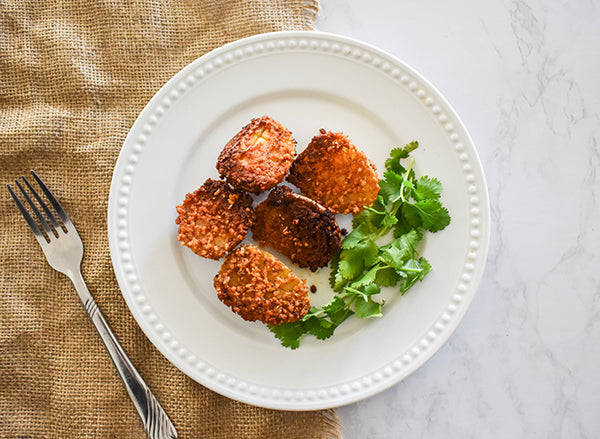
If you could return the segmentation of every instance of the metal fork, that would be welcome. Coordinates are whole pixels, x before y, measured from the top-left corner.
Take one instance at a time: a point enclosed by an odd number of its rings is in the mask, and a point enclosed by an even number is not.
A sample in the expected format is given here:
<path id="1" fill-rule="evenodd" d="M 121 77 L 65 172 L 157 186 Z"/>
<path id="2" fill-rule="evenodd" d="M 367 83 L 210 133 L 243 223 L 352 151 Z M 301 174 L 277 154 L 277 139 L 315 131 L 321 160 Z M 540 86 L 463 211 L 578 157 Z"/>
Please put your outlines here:
<path id="1" fill-rule="evenodd" d="M 36 173 L 32 169 L 31 174 L 41 189 L 46 198 L 46 202 L 23 175 L 21 178 L 26 187 L 33 196 L 33 200 L 19 180 L 15 180 L 16 185 L 37 219 L 33 217 L 8 183 L 8 190 L 38 241 L 50 265 L 56 270 L 68 276 L 74 285 L 83 305 L 105 345 L 141 418 L 149 439 L 177 439 L 177 433 L 170 420 L 149 388 L 132 364 L 114 335 L 83 280 L 80 267 L 83 256 L 83 243 L 73 223 L 55 197 Z"/>

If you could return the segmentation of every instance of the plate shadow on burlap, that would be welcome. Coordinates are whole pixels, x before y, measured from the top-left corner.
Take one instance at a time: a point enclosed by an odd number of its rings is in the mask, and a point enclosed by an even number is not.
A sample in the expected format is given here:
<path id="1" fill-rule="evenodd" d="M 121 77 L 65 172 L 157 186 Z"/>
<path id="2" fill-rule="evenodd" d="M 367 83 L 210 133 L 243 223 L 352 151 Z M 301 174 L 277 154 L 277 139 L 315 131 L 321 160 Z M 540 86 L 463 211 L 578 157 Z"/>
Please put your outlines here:
<path id="1" fill-rule="evenodd" d="M 114 276 L 108 246 L 106 213 L 112 172 L 121 147 L 130 127 L 147 102 L 170 77 L 199 56 L 230 41 L 260 33 L 281 30 L 313 30 L 319 5 L 317 0 L 231 1 L 121 1 L 83 0 L 38 2 L 17 0 L 0 2 L 0 180 L 6 184 L 33 168 L 44 178 L 74 220 L 86 247 L 82 270 L 88 286 L 124 348 L 173 421 L 181 438 L 341 438 L 339 422 L 335 410 L 288 412 L 262 409 L 234 401 L 208 390 L 179 371 L 159 353 L 140 330 L 124 302 Z M 52 270 L 5 189 L 0 192 L 0 263 L 3 271 L 0 280 L 0 437 L 15 438 L 146 438 L 136 413 L 111 362 L 66 277 Z"/>

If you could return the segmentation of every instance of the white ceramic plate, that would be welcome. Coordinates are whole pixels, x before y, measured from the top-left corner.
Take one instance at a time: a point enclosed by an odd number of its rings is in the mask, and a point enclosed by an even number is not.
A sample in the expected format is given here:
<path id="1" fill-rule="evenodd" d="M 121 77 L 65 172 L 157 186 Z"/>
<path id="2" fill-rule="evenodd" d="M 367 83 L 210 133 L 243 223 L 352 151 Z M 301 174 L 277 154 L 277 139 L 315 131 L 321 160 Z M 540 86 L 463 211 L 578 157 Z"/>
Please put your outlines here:
<path id="1" fill-rule="evenodd" d="M 306 410 L 339 406 L 360 400 L 394 385 L 421 366 L 446 342 L 461 320 L 473 298 L 484 267 L 488 247 L 489 211 L 485 180 L 475 148 L 463 124 L 445 99 L 420 75 L 393 56 L 361 42 L 335 35 L 312 32 L 280 32 L 256 36 L 226 45 L 198 59 L 173 77 L 150 101 L 133 126 L 123 146 L 113 175 L 108 212 L 110 249 L 117 278 L 131 312 L 147 336 L 168 359 L 190 377 L 218 393 L 254 405 L 277 409 Z M 294 133 L 300 152 L 320 128 L 343 132 L 376 163 L 380 171 L 390 149 L 418 139 L 421 146 L 414 154 L 417 172 L 439 178 L 444 184 L 443 201 L 452 215 L 452 224 L 442 232 L 427 235 L 421 252 L 433 264 L 433 271 L 403 298 L 388 294 L 383 318 L 364 321 L 352 318 L 340 326 L 333 337 L 324 342 L 307 335 L 295 351 L 282 347 L 263 324 L 245 322 L 217 300 L 212 280 L 221 264 L 195 255 L 176 241 L 176 208 L 187 192 L 197 189 L 208 177 L 219 178 L 215 167 L 217 156 L 228 140 L 252 118 L 266 113 L 284 124 Z M 327 282 L 328 269 L 316 273 L 294 270 L 318 288 L 312 303 L 321 304 L 332 298 Z"/>

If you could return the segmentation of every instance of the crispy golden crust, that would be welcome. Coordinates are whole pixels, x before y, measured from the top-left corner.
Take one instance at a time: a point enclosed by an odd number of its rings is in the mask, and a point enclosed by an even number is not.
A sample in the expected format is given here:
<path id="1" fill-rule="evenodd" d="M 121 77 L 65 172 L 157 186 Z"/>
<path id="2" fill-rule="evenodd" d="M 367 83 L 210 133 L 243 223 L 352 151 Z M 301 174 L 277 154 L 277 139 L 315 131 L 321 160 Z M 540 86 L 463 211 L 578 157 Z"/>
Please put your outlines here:
<path id="1" fill-rule="evenodd" d="M 305 195 L 316 200 L 334 213 L 350 213 L 357 214 L 366 206 L 370 206 L 376 198 L 379 190 L 378 183 L 379 179 L 374 165 L 363 152 L 357 149 L 343 133 L 326 132 L 322 128 L 319 135 L 315 136 L 306 148 L 295 160 L 290 170 L 288 181 L 297 186 Z"/>
<path id="2" fill-rule="evenodd" d="M 250 321 L 258 320 L 273 325 L 299 320 L 310 310 L 310 299 L 305 281 L 295 276 L 290 269 L 272 255 L 252 245 L 243 245 L 227 256 L 224 261 L 219 272 L 214 279 L 215 288 L 221 301 L 244 319 Z"/>
<path id="3" fill-rule="evenodd" d="M 293 193 L 288 187 L 281 186 L 272 190 L 267 198 L 255 208 L 256 221 L 252 229 L 254 239 L 263 245 L 267 245 L 285 255 L 301 267 L 307 267 L 314 271 L 320 267 L 327 265 L 332 256 L 339 250 L 341 243 L 341 233 L 332 213 L 314 201 L 302 195 Z"/>
<path id="4" fill-rule="evenodd" d="M 291 132 L 278 122 L 267 116 L 254 119 L 232 138 L 223 149 L 218 158 L 217 169 L 221 176 L 227 180 L 234 187 L 257 194 L 261 193 L 275 186 L 285 179 L 296 153 L 295 142 Z"/>
<path id="5" fill-rule="evenodd" d="M 226 182 L 209 179 L 195 192 L 186 194 L 183 203 L 177 207 L 178 217 L 175 223 L 179 225 L 178 234 L 178 240 L 197 254 L 204 257 L 217 260 L 224 256 L 245 238 L 255 219 L 251 196 L 244 192 L 230 187 Z"/>

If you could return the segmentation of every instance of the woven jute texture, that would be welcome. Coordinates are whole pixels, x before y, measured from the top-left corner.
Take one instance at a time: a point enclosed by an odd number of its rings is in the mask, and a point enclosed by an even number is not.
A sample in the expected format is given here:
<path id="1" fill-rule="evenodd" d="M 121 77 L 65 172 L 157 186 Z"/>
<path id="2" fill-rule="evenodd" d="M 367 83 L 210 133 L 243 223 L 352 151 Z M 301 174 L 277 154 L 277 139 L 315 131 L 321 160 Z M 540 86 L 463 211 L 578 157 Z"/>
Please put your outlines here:
<path id="1" fill-rule="evenodd" d="M 5 184 L 35 168 L 75 221 L 86 248 L 82 268 L 87 284 L 128 355 L 166 410 L 182 438 L 340 438 L 338 419 L 335 411 L 285 412 L 258 408 L 227 399 L 207 389 L 185 376 L 159 353 L 140 330 L 124 302 L 113 273 L 107 239 L 107 204 L 112 172 L 126 134 L 147 102 L 170 77 L 199 56 L 230 41 L 260 33 L 281 30 L 313 30 L 318 5 L 317 0 L 13 0 L 0 0 L 0 181 Z M 0 192 L 0 438 L 146 438 L 139 419 L 104 348 L 77 297 L 69 280 L 49 267 L 35 239 L 4 188 Z"/>

